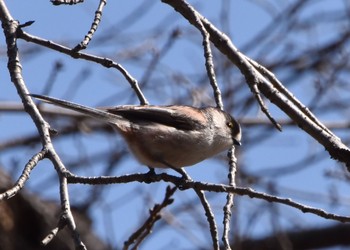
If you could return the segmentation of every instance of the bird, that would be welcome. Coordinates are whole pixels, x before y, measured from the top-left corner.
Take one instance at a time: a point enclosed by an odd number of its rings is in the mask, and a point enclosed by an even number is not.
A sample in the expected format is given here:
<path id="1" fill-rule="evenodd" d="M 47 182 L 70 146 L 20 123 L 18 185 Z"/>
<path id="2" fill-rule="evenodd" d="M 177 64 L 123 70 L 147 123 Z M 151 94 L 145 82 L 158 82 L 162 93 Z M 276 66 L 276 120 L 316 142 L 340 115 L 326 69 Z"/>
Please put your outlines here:
<path id="1" fill-rule="evenodd" d="M 139 162 L 149 167 L 153 170 L 153 168 L 171 168 L 178 171 L 184 167 L 191 166 L 224 151 L 229 149 L 234 145 L 241 145 L 241 138 L 242 136 L 240 124 L 228 113 L 216 107 L 206 107 L 200 108 L 183 105 L 170 105 L 166 106 L 148 105 L 125 105 L 110 107 L 93 108 L 64 100 L 42 95 L 34 94 L 29 95 L 44 102 L 75 111 L 87 116 L 100 120 L 109 124 L 118 131 L 125 140 L 130 150 Z"/>

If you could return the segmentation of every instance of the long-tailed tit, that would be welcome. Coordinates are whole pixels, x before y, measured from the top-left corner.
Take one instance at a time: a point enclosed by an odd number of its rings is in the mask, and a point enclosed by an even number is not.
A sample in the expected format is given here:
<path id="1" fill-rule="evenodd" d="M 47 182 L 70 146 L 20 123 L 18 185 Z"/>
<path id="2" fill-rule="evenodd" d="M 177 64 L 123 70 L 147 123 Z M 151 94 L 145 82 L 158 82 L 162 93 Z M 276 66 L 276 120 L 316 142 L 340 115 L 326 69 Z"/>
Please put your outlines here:
<path id="1" fill-rule="evenodd" d="M 31 94 L 31 96 L 46 102 L 79 112 L 85 115 L 101 120 L 110 124 L 121 134 L 127 143 L 131 151 L 140 162 L 150 167 L 163 168 L 171 168 L 178 169 L 186 166 L 190 166 L 202 161 L 230 148 L 233 145 L 240 145 L 241 135 L 241 131 L 240 126 L 234 118 L 227 113 L 213 107 L 199 108 L 188 106 L 175 105 L 167 106 L 133 106 L 129 105 L 103 108 L 93 108 L 46 96 Z"/>

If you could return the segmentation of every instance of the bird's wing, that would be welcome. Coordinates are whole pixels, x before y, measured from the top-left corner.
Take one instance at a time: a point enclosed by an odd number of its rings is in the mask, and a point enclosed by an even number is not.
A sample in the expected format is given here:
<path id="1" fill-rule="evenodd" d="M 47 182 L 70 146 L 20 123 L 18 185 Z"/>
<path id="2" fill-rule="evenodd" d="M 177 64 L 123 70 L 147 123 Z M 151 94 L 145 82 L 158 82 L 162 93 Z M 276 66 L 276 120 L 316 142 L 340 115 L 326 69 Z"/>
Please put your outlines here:
<path id="1" fill-rule="evenodd" d="M 201 110 L 199 109 L 188 106 L 178 106 L 174 105 L 170 106 L 155 106 L 150 105 L 146 106 L 121 106 L 110 108 L 101 108 L 108 112 L 125 118 L 135 123 L 156 123 L 165 125 L 170 127 L 174 127 L 181 130 L 196 130 L 202 128 L 205 123 L 207 119 Z"/>

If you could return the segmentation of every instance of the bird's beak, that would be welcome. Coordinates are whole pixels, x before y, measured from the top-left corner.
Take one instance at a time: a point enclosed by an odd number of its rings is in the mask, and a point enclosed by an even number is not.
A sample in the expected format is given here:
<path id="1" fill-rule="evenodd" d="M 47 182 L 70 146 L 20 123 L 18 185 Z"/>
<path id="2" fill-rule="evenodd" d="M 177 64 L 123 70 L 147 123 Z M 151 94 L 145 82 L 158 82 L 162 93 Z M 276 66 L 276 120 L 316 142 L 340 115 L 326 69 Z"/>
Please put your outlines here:
<path id="1" fill-rule="evenodd" d="M 239 146 L 241 146 L 241 142 L 235 139 L 233 139 L 233 144 Z"/>

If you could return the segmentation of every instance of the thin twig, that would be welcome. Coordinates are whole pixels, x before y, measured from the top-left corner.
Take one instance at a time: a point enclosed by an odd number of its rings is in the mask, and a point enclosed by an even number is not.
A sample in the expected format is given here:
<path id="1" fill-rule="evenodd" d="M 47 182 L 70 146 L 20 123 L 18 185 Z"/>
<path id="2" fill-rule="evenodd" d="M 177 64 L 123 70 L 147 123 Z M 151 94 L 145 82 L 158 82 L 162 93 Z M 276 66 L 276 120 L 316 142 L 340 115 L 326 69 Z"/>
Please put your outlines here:
<path id="1" fill-rule="evenodd" d="M 72 50 L 76 52 L 79 51 L 83 49 L 86 49 L 89 43 L 92 39 L 92 38 L 98 27 L 102 17 L 102 14 L 104 6 L 107 4 L 107 0 L 100 0 L 100 3 L 96 11 L 95 10 L 95 15 L 94 20 L 89 31 L 88 32 L 83 41 L 82 41 Z"/>
<path id="2" fill-rule="evenodd" d="M 220 88 L 218 86 L 215 74 L 215 70 L 214 65 L 212 53 L 210 45 L 210 35 L 205 28 L 200 17 L 195 9 L 190 5 L 185 2 L 184 3 L 188 9 L 190 14 L 190 18 L 196 28 L 200 31 L 203 38 L 204 55 L 205 59 L 205 65 L 207 74 L 214 93 L 214 97 L 218 108 L 222 110 L 223 110 L 223 105 Z"/>
<path id="3" fill-rule="evenodd" d="M 214 213 L 213 213 L 209 203 L 206 198 L 205 195 L 204 191 L 196 188 L 194 188 L 194 190 L 199 198 L 203 207 L 204 208 L 206 217 L 209 224 L 210 232 L 212 238 L 213 248 L 213 249 L 218 250 L 220 249 L 219 242 L 218 231 L 214 215 Z"/>
<path id="4" fill-rule="evenodd" d="M 38 163 L 41 160 L 46 156 L 47 150 L 43 149 L 32 157 L 25 166 L 22 172 L 22 173 L 16 182 L 13 187 L 5 191 L 4 193 L 0 194 L 0 200 L 7 199 L 9 199 L 17 194 L 24 186 L 24 185 L 29 178 L 31 172 Z"/>
<path id="5" fill-rule="evenodd" d="M 169 185 L 166 189 L 166 191 L 165 196 L 161 204 L 155 204 L 153 208 L 154 209 L 149 210 L 150 214 L 148 218 L 140 228 L 131 235 L 128 240 L 124 242 L 124 245 L 123 250 L 127 250 L 133 244 L 134 244 L 133 249 L 137 249 L 142 242 L 145 238 L 146 236 L 150 234 L 152 229 L 154 225 L 161 217 L 160 213 L 162 209 L 169 205 L 173 203 L 172 195 L 174 194 L 177 188 L 175 187 L 171 188 Z"/>
<path id="6" fill-rule="evenodd" d="M 277 123 L 277 122 L 272 116 L 264 102 L 261 96 L 258 86 L 257 82 L 254 80 L 249 81 L 249 79 L 247 82 L 249 87 L 250 87 L 253 94 L 254 94 L 257 101 L 259 105 L 261 110 L 267 117 L 275 127 L 276 128 L 280 131 L 282 131 L 282 129 L 281 125 Z"/>
<path id="7" fill-rule="evenodd" d="M 57 235 L 66 225 L 65 219 L 64 221 L 61 216 L 58 223 L 58 226 L 51 230 L 49 234 L 41 241 L 41 244 L 44 246 L 48 245 Z"/>
<path id="8" fill-rule="evenodd" d="M 67 226 L 70 231 L 75 245 L 75 249 L 80 250 L 85 250 L 87 249 L 85 245 L 80 238 L 71 209 L 69 198 L 67 177 L 66 179 L 65 173 L 68 172 L 56 153 L 51 151 L 48 153 L 48 158 L 52 161 L 55 166 L 55 168 L 59 177 L 59 184 L 61 207 L 61 215 L 57 227 L 52 230 L 42 241 L 42 244 L 48 244 L 57 234 L 60 230 Z"/>
<path id="9" fill-rule="evenodd" d="M 83 242 L 81 240 L 78 232 L 76 226 L 75 221 L 72 214 L 69 199 L 68 189 L 68 185 L 66 177 L 62 176 L 61 175 L 59 179 L 60 183 L 60 190 L 61 210 L 62 210 L 61 215 L 61 219 L 65 221 L 66 224 L 70 230 L 74 241 L 75 247 L 78 250 L 85 250 L 87 249 Z"/>
<path id="10" fill-rule="evenodd" d="M 322 128 L 324 130 L 331 135 L 333 135 L 333 133 L 323 124 L 315 117 L 307 107 L 302 104 L 299 100 L 295 98 L 291 92 L 286 88 L 283 85 L 275 76 L 275 75 L 263 66 L 252 59 L 242 54 L 263 76 L 266 76 L 276 89 L 282 93 L 290 101 L 297 107 L 308 117 L 316 124 Z"/>
<path id="11" fill-rule="evenodd" d="M 228 193 L 227 196 L 227 201 L 223 209 L 224 213 L 223 223 L 224 227 L 222 239 L 224 246 L 227 250 L 231 249 L 229 240 L 229 236 L 231 219 L 232 212 L 231 211 L 234 204 L 234 193 Z M 232 147 L 228 153 L 229 161 L 229 172 L 228 177 L 230 186 L 236 186 L 235 179 L 236 170 L 237 170 L 236 166 L 237 160 L 234 153 L 235 152 L 235 148 L 233 145 Z"/>
<path id="12" fill-rule="evenodd" d="M 217 83 L 216 77 L 215 74 L 215 70 L 212 53 L 210 45 L 210 35 L 206 30 L 200 19 L 196 13 L 197 12 L 193 9 L 192 8 L 196 23 L 198 24 L 197 26 L 201 33 L 203 37 L 203 42 L 205 61 L 206 71 L 211 85 L 213 89 L 214 95 L 215 100 L 218 108 L 222 110 L 224 109 L 222 100 L 221 91 Z"/>

